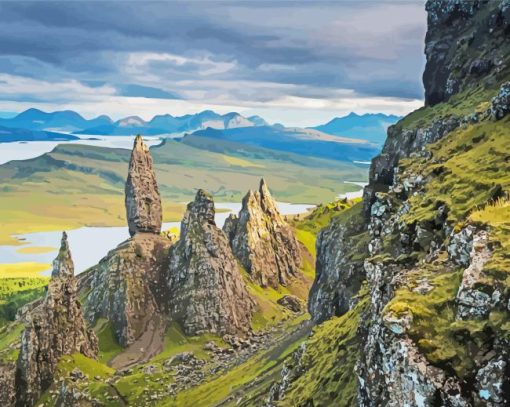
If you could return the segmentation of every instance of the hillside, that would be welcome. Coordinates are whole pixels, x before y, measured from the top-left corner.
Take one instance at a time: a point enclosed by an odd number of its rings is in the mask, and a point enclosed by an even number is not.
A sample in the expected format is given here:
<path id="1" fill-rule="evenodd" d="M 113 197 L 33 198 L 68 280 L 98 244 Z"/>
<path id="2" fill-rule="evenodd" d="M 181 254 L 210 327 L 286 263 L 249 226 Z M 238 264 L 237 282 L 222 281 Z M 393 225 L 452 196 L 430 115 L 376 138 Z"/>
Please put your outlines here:
<path id="1" fill-rule="evenodd" d="M 348 161 L 364 161 L 378 153 L 379 147 L 366 141 L 328 135 L 315 130 L 295 128 L 287 128 L 279 126 L 260 126 L 260 127 L 219 130 L 210 128 L 193 132 L 192 136 L 239 143 L 280 151 L 335 160 Z"/>
<path id="2" fill-rule="evenodd" d="M 245 191 L 246 185 L 252 185 L 262 176 L 266 177 L 280 200 L 285 202 L 310 203 L 333 199 L 337 194 L 357 190 L 356 186 L 344 184 L 344 181 L 363 181 L 367 175 L 366 166 L 339 161 L 328 160 L 250 146 L 234 144 L 215 140 L 212 144 L 201 138 L 196 144 L 192 137 L 183 142 L 169 140 L 157 147 L 151 149 L 154 157 L 159 185 L 166 203 L 165 221 L 178 220 L 184 208 L 182 203 L 190 199 L 197 188 L 208 188 L 218 201 L 239 201 Z M 14 161 L 0 166 L 0 176 L 3 181 L 0 209 L 4 215 L 0 221 L 2 242 L 16 242 L 8 236 L 14 233 L 51 230 L 87 225 L 118 225 L 124 223 L 125 215 L 122 197 L 127 171 L 126 164 L 129 158 L 129 151 L 122 149 L 114 149 L 80 145 L 58 145 L 52 152 L 30 160 Z M 322 179 L 318 185 L 316 179 Z"/>
<path id="3" fill-rule="evenodd" d="M 319 234 L 317 248 L 317 277 L 310 293 L 309 310 L 318 325 L 301 353 L 295 354 L 271 395 L 271 405 L 352 405 L 375 406 L 384 405 L 505 406 L 510 399 L 508 354 L 510 335 L 508 305 L 510 290 L 508 285 L 510 228 L 509 214 L 510 168 L 507 158 L 510 145 L 510 74 L 509 43 L 510 11 L 505 1 L 483 2 L 427 1 L 428 29 L 426 40 L 427 63 L 424 75 L 426 106 L 408 115 L 388 130 L 388 137 L 381 154 L 372 161 L 369 184 L 365 189 L 363 201 L 335 219 Z"/>

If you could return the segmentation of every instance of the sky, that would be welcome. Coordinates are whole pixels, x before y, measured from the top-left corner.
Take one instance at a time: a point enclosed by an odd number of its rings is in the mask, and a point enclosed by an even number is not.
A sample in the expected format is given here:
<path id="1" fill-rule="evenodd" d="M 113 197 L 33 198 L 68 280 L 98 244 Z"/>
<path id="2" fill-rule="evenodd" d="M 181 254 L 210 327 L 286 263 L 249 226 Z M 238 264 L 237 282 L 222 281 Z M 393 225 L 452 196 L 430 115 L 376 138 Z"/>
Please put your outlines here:
<path id="1" fill-rule="evenodd" d="M 223 113 L 236 111 L 246 115 L 259 114 L 267 120 L 293 126 L 312 126 L 353 111 L 360 114 L 380 112 L 403 115 L 423 105 L 422 73 L 425 62 L 423 53 L 426 19 L 423 1 L 414 0 L 258 1 L 189 1 L 184 2 L 100 1 L 33 2 L 17 1 L 0 2 L 0 112 L 19 112 L 33 106 L 48 111 L 72 109 L 87 117 L 107 114 L 116 119 L 130 115 L 149 119 L 156 114 L 180 115 L 210 109 Z"/>

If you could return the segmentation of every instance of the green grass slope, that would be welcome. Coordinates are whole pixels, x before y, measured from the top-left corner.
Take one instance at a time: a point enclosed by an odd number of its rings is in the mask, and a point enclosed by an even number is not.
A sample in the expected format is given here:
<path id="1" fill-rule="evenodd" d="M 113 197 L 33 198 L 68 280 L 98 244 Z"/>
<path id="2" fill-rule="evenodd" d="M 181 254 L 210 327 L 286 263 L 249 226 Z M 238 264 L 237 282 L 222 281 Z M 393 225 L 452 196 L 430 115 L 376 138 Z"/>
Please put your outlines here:
<path id="1" fill-rule="evenodd" d="M 0 188 L 0 211 L 3 215 L 0 221 L 0 244 L 15 244 L 16 240 L 9 236 L 15 233 L 52 230 L 82 226 L 125 225 L 124 188 L 130 151 L 122 149 L 112 149 L 90 146 L 60 145 L 51 152 L 30 160 L 14 161 L 0 166 L 0 177 L 2 181 Z M 215 141 L 213 149 L 207 140 L 194 145 L 168 140 L 162 145 L 151 149 L 155 162 L 157 178 L 163 198 L 165 221 L 179 220 L 184 210 L 183 202 L 191 200 L 197 188 L 203 188 L 211 192 L 217 201 L 239 202 L 250 186 L 256 186 L 261 176 L 267 179 L 274 195 L 281 201 L 300 203 L 316 203 L 334 198 L 338 193 L 356 190 L 355 186 L 344 184 L 344 180 L 364 180 L 367 176 L 367 169 L 363 166 L 345 162 L 313 158 L 252 147 L 239 148 L 227 142 Z"/>

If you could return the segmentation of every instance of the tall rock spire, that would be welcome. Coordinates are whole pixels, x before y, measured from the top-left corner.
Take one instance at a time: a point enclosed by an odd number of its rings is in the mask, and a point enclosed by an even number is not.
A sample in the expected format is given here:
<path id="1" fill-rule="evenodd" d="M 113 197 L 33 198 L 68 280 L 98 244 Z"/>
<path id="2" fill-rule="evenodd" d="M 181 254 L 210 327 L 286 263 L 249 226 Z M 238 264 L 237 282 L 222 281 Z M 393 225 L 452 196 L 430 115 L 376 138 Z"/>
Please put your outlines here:
<path id="1" fill-rule="evenodd" d="M 254 281 L 262 287 L 270 286 L 276 288 L 280 285 L 286 285 L 289 278 L 297 273 L 301 264 L 301 257 L 299 247 L 291 228 L 282 218 L 263 178 L 258 191 L 254 192 L 250 190 L 243 199 L 242 208 L 237 219 L 235 216 L 230 216 L 224 226 L 224 231 L 229 238 L 234 254 L 249 273 Z"/>
<path id="2" fill-rule="evenodd" d="M 138 232 L 161 233 L 162 215 L 161 200 L 153 167 L 153 161 L 147 145 L 143 141 L 142 136 L 136 136 L 131 156 L 127 180 L 125 190 L 125 201 L 129 231 L 131 236 Z"/>
<path id="3" fill-rule="evenodd" d="M 60 251 L 54 262 L 54 266 L 46 297 L 41 305 L 33 310 L 27 317 L 26 326 L 22 336 L 22 342 L 16 370 L 16 406 L 31 406 L 35 404 L 41 395 L 52 383 L 60 356 L 81 353 L 88 357 L 95 358 L 98 352 L 98 343 L 96 335 L 86 325 L 77 296 L 77 282 L 74 276 L 74 269 L 67 241 L 67 237 L 64 231 Z"/>
<path id="4" fill-rule="evenodd" d="M 170 249 L 170 258 L 168 283 L 170 295 L 170 305 L 171 317 L 182 326 L 186 334 L 195 335 L 204 332 L 213 332 L 219 334 L 232 334 L 250 330 L 250 318 L 253 311 L 253 302 L 250 298 L 225 234 L 216 225 L 214 219 L 215 212 L 213 199 L 206 191 L 198 190 L 194 201 L 189 204 L 182 222 L 180 240 Z"/>
<path id="5" fill-rule="evenodd" d="M 57 256 L 53 262 L 52 278 L 61 277 L 72 277 L 74 274 L 74 264 L 72 259 L 67 237 L 67 233 L 64 231 L 62 235 L 61 244 L 60 250 Z"/>

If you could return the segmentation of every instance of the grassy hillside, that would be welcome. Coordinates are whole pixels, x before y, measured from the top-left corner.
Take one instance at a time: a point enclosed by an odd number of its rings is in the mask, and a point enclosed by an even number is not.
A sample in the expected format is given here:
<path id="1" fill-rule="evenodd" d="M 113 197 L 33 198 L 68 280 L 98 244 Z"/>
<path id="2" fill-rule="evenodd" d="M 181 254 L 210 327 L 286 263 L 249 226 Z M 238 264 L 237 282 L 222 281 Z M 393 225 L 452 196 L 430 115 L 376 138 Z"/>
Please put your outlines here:
<path id="1" fill-rule="evenodd" d="M 111 149 L 89 146 L 60 145 L 51 152 L 30 160 L 14 161 L 0 166 L 0 211 L 3 215 L 0 221 L 0 244 L 16 244 L 11 234 L 38 231 L 55 230 L 83 226 L 125 225 L 124 188 L 130 152 L 124 149 Z M 169 140 L 162 145 L 151 149 L 156 165 L 156 171 L 164 206 L 164 221 L 180 220 L 186 202 L 192 199 L 197 188 L 204 188 L 213 193 L 217 202 L 226 201 L 239 202 L 248 189 L 257 185 L 261 176 L 267 179 L 274 195 L 278 200 L 299 203 L 315 203 L 332 199 L 339 193 L 355 190 L 356 186 L 344 184 L 345 180 L 365 180 L 368 169 L 351 163 L 307 157 L 293 154 L 246 146 L 241 148 L 237 145 L 216 140 L 211 144 L 206 140 L 202 143 L 185 143 Z"/>

